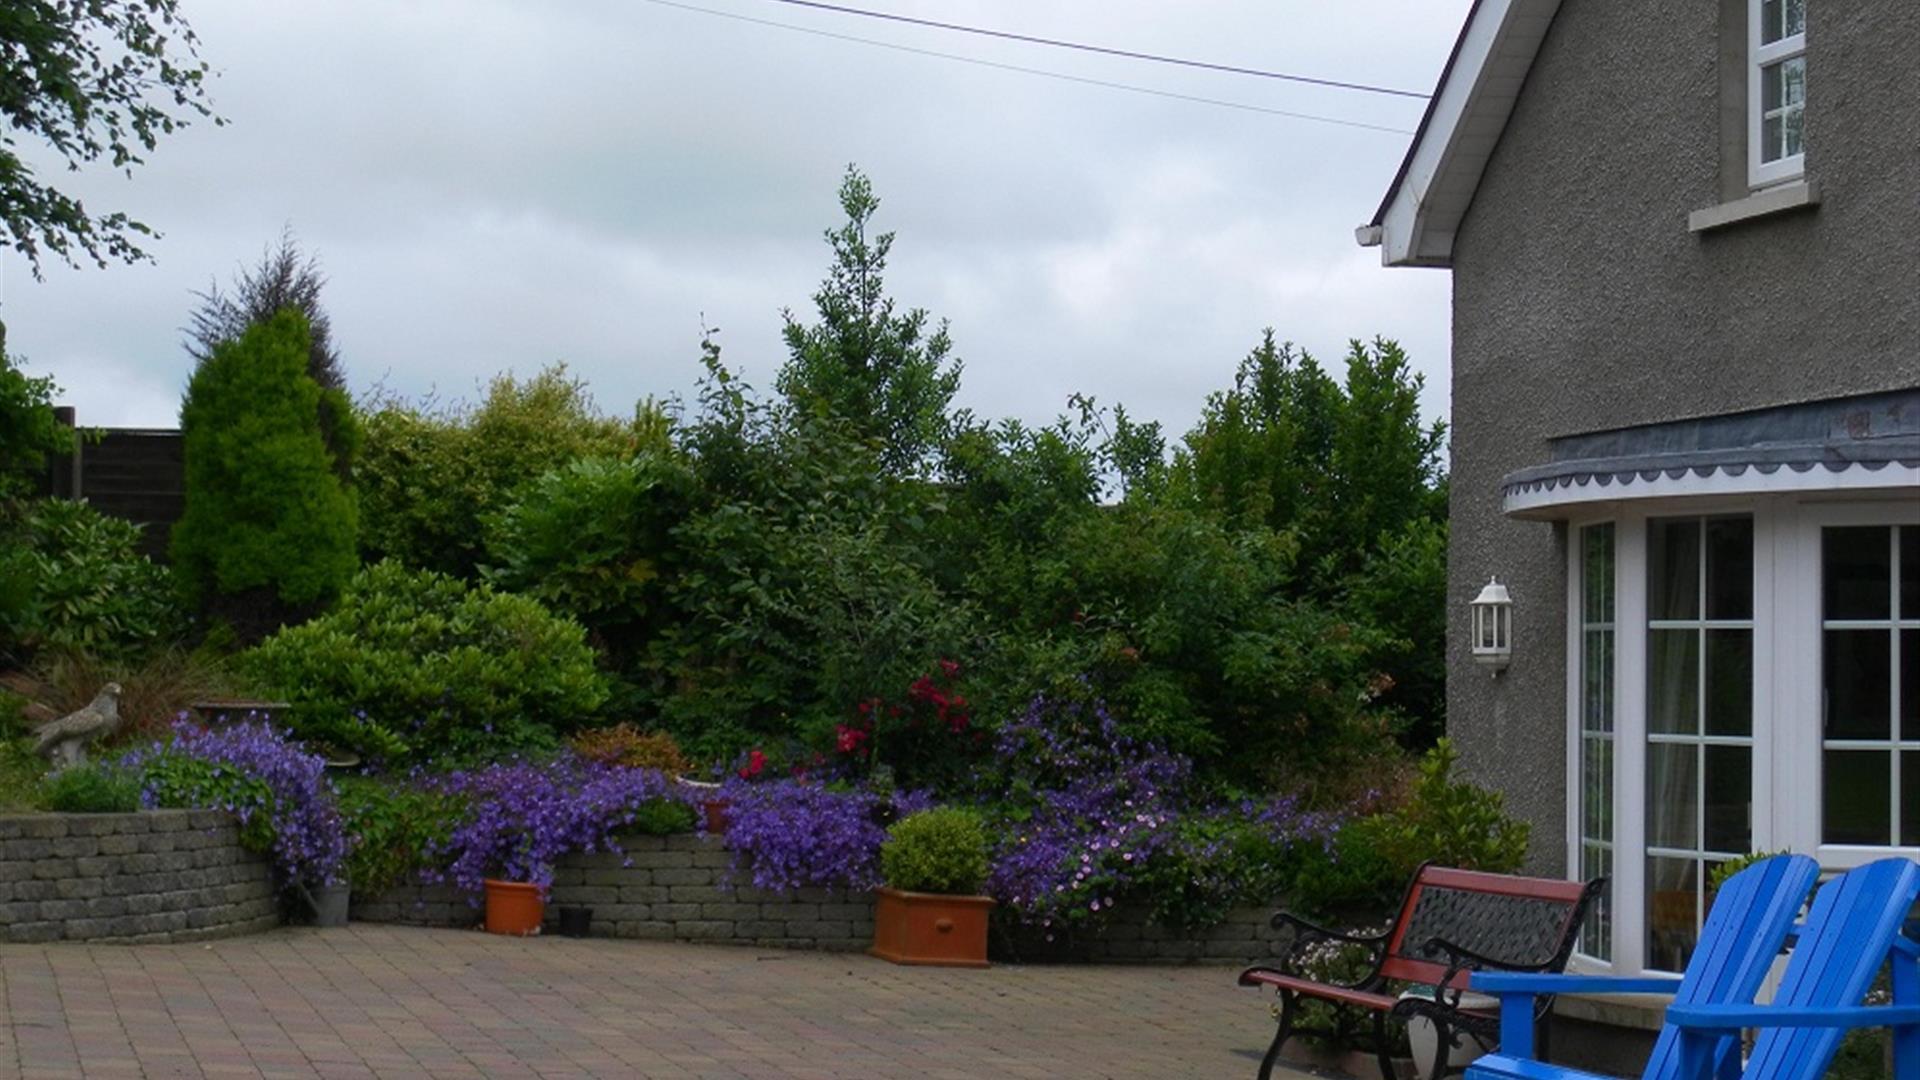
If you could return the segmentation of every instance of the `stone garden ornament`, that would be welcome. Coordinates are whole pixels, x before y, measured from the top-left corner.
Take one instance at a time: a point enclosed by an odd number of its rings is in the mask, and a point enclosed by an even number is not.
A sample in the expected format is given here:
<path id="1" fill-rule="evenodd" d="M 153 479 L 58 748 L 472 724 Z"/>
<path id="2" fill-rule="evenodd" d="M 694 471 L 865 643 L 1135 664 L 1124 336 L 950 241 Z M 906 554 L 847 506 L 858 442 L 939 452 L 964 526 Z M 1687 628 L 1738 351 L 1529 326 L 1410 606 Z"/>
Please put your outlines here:
<path id="1" fill-rule="evenodd" d="M 112 734 L 122 724 L 116 703 L 122 687 L 116 682 L 109 682 L 103 686 L 89 705 L 66 716 L 43 725 L 35 730 L 35 752 L 46 756 L 58 766 L 70 766 L 85 761 L 85 747 L 91 741 Z"/>

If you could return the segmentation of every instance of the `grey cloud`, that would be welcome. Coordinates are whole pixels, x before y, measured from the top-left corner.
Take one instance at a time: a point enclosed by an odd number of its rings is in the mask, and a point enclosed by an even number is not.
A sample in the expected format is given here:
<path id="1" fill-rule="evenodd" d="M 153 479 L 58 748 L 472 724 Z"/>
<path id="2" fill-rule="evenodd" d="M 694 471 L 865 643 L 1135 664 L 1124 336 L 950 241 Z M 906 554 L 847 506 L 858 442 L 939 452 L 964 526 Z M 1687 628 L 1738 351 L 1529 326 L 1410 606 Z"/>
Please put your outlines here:
<path id="1" fill-rule="evenodd" d="M 326 265 L 335 330 L 354 386 L 461 394 L 496 371 L 567 359 L 614 411 L 640 396 L 690 392 L 701 317 L 720 328 L 730 358 L 764 386 L 779 362 L 779 309 L 805 312 L 826 260 L 819 234 L 838 217 L 832 190 L 848 161 L 868 169 L 883 200 L 882 226 L 899 231 L 891 282 L 899 300 L 949 318 L 968 371 L 962 401 L 984 413 L 1044 421 L 1080 390 L 1184 430 L 1266 324 L 1332 360 L 1351 336 L 1397 336 L 1429 375 L 1428 410 L 1445 411 L 1448 313 L 1445 275 L 1384 270 L 1352 241 L 1404 151 L 1406 138 L 1098 89 L 726 21 L 631 0 L 567 3 L 188 0 L 230 127 L 199 126 L 163 143 L 131 179 L 93 172 L 69 178 L 94 206 L 124 208 L 164 229 L 156 266 L 51 271 L 35 285 L 16 256 L 0 258 L 10 346 L 56 376 L 92 422 L 171 424 L 189 364 L 177 345 L 194 290 L 251 258 L 288 222 Z M 1106 3 L 1072 0 L 1047 5 L 877 0 L 873 6 L 958 21 L 1426 89 L 1436 75 L 1467 2 Z M 717 9 L 1093 77 L 1411 128 L 1419 104 L 1131 64 L 808 14 L 762 0 L 695 0 Z"/>

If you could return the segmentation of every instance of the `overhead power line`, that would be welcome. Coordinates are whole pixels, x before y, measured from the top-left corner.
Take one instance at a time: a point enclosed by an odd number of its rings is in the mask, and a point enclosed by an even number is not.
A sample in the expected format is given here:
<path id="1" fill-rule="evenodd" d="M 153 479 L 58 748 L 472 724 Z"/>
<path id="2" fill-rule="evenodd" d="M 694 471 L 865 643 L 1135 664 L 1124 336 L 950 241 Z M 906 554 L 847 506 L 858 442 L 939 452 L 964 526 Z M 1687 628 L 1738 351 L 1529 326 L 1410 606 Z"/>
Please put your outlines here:
<path id="1" fill-rule="evenodd" d="M 811 0 L 771 0 L 789 5 L 1027 43 L 1158 63 L 1342 89 L 1425 100 L 1431 96 L 1425 93 L 1389 87 L 1272 71 L 1102 46 L 953 23 Z"/>
<path id="2" fill-rule="evenodd" d="M 708 8 L 675 0 L 643 0 L 655 5 L 727 19 L 902 52 L 1069 82 L 1213 106 L 1333 125 L 1401 135 L 1413 134 L 1411 129 L 1267 107 L 1241 102 L 1187 94 L 994 61 L 829 31 Z"/>

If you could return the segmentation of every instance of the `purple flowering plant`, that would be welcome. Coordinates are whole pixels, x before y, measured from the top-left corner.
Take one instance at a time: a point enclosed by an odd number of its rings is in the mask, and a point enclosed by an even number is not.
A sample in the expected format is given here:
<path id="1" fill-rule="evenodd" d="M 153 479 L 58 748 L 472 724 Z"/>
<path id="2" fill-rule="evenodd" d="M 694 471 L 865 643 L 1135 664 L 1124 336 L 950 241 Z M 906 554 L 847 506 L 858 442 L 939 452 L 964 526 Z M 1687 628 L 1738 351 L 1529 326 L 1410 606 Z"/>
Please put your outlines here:
<path id="1" fill-rule="evenodd" d="M 694 803 L 698 795 L 658 770 L 597 763 L 567 753 L 545 761 L 515 760 L 424 779 L 436 790 L 463 800 L 466 809 L 450 833 L 445 875 L 455 886 L 477 896 L 487 878 L 534 883 L 544 892 L 551 887 L 556 860 L 569 852 L 622 851 L 617 835 L 640 818 L 649 804 L 659 801 Z"/>
<path id="2" fill-rule="evenodd" d="M 282 884 L 333 884 L 339 881 L 349 845 L 333 790 L 324 773 L 324 759 L 307 751 L 268 720 L 250 720 L 210 731 L 181 717 L 172 725 L 170 738 L 130 751 L 120 764 L 141 777 L 143 803 L 150 808 L 166 807 L 216 809 L 233 814 L 240 824 L 243 842 L 270 855 Z"/>
<path id="3" fill-rule="evenodd" d="M 929 792 L 885 792 L 809 776 L 759 782 L 737 776 L 723 785 L 722 794 L 729 804 L 726 842 L 734 857 L 733 876 L 763 890 L 783 892 L 809 886 L 864 891 L 879 884 L 879 850 L 886 837 L 885 825 L 894 819 L 934 805 Z"/>
<path id="4" fill-rule="evenodd" d="M 1233 903 L 1267 903 L 1283 885 L 1298 850 L 1326 849 L 1338 816 L 1302 812 L 1296 799 L 1283 796 L 1262 800 L 1206 798 L 1195 783 L 1191 761 L 1151 741 L 1128 736 L 1103 705 L 1036 698 L 1023 715 L 1003 728 L 996 741 L 995 768 L 1008 794 L 991 806 L 998 828 L 988 890 L 1020 919 L 1051 931 L 1101 919 L 1124 899 L 1146 903 L 1155 921 L 1193 925 L 1216 921 Z"/>

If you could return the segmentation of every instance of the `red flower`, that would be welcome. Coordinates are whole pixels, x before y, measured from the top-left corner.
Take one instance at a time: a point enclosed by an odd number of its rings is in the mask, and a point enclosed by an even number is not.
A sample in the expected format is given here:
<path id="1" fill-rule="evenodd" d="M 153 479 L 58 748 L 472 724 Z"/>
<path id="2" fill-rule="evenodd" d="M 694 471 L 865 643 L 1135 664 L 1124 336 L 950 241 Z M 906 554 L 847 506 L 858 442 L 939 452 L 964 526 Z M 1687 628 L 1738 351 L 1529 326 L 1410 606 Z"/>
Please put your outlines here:
<path id="1" fill-rule="evenodd" d="M 949 659 L 943 659 L 938 662 L 941 669 L 949 679 L 957 677 L 959 670 L 959 666 L 956 662 Z"/>
<path id="2" fill-rule="evenodd" d="M 859 751 L 868 737 L 868 731 L 845 725 L 836 725 L 836 741 L 839 752 L 843 754 L 853 754 Z"/>
<path id="3" fill-rule="evenodd" d="M 755 749 L 749 752 L 747 764 L 738 770 L 739 775 L 744 779 L 750 779 L 760 774 L 764 770 L 767 760 L 763 750 Z"/>

